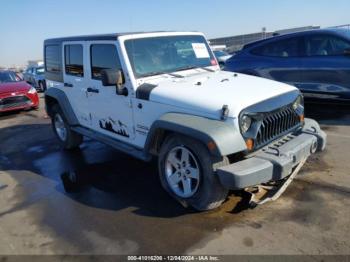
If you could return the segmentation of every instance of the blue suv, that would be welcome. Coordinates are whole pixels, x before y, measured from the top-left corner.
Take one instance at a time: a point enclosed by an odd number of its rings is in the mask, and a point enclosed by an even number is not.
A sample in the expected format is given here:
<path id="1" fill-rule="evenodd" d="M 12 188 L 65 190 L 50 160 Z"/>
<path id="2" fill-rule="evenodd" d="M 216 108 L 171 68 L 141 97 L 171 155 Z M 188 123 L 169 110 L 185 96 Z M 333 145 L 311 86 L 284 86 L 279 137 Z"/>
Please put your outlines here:
<path id="1" fill-rule="evenodd" d="M 274 37 L 245 45 L 242 50 L 227 61 L 225 65 L 225 70 L 237 72 L 271 79 L 291 84 L 299 88 L 307 99 L 330 102 L 335 101 L 350 101 L 350 30 L 344 29 L 324 29 L 318 30 L 307 31 Z"/>

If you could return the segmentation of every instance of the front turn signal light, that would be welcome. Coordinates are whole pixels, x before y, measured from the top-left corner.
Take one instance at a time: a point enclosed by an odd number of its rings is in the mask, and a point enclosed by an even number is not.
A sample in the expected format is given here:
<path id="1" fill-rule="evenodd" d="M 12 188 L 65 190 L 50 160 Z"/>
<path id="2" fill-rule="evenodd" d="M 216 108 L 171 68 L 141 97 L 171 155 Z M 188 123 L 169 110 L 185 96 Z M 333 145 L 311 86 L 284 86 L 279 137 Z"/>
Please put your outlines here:
<path id="1" fill-rule="evenodd" d="M 305 119 L 304 114 L 302 114 L 298 117 L 300 118 L 300 122 L 304 122 Z"/>
<path id="2" fill-rule="evenodd" d="M 246 142 L 247 149 L 250 151 L 253 150 L 254 146 L 254 140 L 252 139 L 247 139 Z"/>

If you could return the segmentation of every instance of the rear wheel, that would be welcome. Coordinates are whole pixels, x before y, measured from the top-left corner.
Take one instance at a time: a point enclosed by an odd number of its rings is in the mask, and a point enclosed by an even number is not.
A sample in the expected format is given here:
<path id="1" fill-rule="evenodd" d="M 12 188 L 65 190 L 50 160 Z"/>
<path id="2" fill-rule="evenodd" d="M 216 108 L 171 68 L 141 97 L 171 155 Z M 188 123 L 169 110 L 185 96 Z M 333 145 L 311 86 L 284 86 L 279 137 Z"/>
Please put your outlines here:
<path id="1" fill-rule="evenodd" d="M 52 126 L 55 134 L 59 141 L 61 145 L 64 149 L 74 149 L 78 147 L 82 143 L 83 139 L 82 135 L 79 134 L 71 130 L 69 125 L 65 118 L 63 113 L 58 105 L 54 105 L 52 109 Z"/>
<path id="2" fill-rule="evenodd" d="M 221 165 L 229 164 L 226 158 L 220 163 L 214 163 L 207 148 L 203 144 L 198 141 L 188 137 L 180 135 L 172 135 L 166 139 L 161 148 L 158 161 L 159 173 L 162 186 L 167 192 L 185 206 L 191 206 L 197 210 L 202 211 L 217 208 L 226 199 L 228 192 L 220 183 L 215 173 L 215 168 Z"/>

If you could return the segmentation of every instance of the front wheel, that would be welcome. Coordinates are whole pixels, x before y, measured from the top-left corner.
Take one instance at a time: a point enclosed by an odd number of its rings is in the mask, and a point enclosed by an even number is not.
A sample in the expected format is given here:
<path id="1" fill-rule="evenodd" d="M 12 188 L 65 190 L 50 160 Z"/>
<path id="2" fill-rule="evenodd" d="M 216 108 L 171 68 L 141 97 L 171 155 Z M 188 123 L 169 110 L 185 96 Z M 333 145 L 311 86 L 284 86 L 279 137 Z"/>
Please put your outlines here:
<path id="1" fill-rule="evenodd" d="M 188 137 L 180 135 L 172 135 L 165 140 L 161 148 L 158 161 L 159 174 L 162 186 L 167 192 L 185 206 L 191 206 L 197 210 L 201 211 L 213 209 L 219 207 L 224 200 L 226 199 L 228 192 L 220 183 L 216 175 L 214 166 L 217 167 L 228 163 L 225 157 L 221 163 L 214 163 L 207 148 L 203 144 L 198 141 Z"/>
<path id="2" fill-rule="evenodd" d="M 83 139 L 82 135 L 79 134 L 71 130 L 69 125 L 65 118 L 65 117 L 60 108 L 57 104 L 52 109 L 52 126 L 55 134 L 59 141 L 61 145 L 64 149 L 74 149 L 78 147 L 82 143 Z"/>

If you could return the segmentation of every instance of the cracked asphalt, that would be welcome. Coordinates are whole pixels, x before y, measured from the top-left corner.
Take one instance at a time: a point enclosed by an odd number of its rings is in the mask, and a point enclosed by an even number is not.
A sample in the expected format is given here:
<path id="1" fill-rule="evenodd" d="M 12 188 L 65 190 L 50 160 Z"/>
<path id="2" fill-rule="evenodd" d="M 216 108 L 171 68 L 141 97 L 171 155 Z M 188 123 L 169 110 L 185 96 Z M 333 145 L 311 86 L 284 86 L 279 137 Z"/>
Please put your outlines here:
<path id="1" fill-rule="evenodd" d="M 234 192 L 220 209 L 208 212 L 198 213 L 185 209 L 172 199 L 162 190 L 157 175 L 156 163 L 144 163 L 97 142 L 86 139 L 80 150 L 68 153 L 60 149 L 51 130 L 50 120 L 45 117 L 41 98 L 41 109 L 37 111 L 19 112 L 0 116 L 0 255 L 23 254 L 153 254 L 280 254 L 337 255 L 350 254 L 350 112 L 348 107 L 307 105 L 306 114 L 317 119 L 328 134 L 328 146 L 326 151 L 310 158 L 297 178 L 279 200 L 249 210 L 244 204 L 244 195 Z M 69 194 L 64 191 L 60 178 L 61 173 L 70 170 L 78 170 L 86 185 L 77 193 Z"/>

